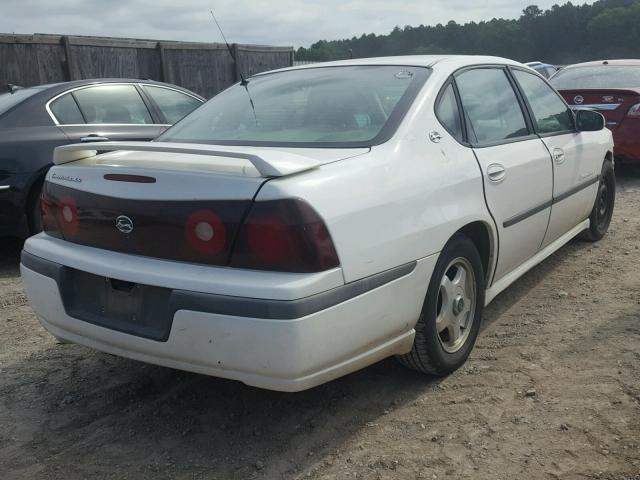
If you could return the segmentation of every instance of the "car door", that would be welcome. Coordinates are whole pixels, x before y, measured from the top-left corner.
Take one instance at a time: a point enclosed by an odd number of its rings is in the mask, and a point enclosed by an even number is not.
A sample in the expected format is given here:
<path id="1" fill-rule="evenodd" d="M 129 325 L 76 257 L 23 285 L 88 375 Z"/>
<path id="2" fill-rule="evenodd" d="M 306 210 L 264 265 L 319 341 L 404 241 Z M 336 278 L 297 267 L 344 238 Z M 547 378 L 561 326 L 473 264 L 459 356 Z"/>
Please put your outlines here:
<path id="1" fill-rule="evenodd" d="M 455 79 L 464 113 L 468 138 L 483 175 L 486 203 L 495 220 L 499 238 L 499 253 L 493 281 L 497 281 L 515 269 L 537 253 L 543 240 L 549 219 L 552 194 L 552 169 L 550 155 L 543 142 L 534 134 L 523 103 L 516 90 L 507 68 L 501 66 L 489 67 L 481 66 L 456 72 Z"/>
<path id="2" fill-rule="evenodd" d="M 600 149 L 596 148 L 589 148 L 589 139 L 591 132 L 577 132 L 573 114 L 560 95 L 540 77 L 525 70 L 512 68 L 513 75 L 528 105 L 536 132 L 545 144 L 553 159 L 553 200 L 549 225 L 542 246 L 544 247 L 560 237 L 588 217 L 596 194 L 599 170 L 603 158 L 598 158 Z"/>
<path id="3" fill-rule="evenodd" d="M 138 89 L 134 84 L 126 83 L 108 83 L 77 88 L 56 97 L 48 103 L 48 108 L 58 126 L 72 142 L 88 142 L 112 140 L 119 141 L 139 140 L 144 141 L 152 140 L 166 129 L 168 125 L 158 123 L 153 117 Z"/>

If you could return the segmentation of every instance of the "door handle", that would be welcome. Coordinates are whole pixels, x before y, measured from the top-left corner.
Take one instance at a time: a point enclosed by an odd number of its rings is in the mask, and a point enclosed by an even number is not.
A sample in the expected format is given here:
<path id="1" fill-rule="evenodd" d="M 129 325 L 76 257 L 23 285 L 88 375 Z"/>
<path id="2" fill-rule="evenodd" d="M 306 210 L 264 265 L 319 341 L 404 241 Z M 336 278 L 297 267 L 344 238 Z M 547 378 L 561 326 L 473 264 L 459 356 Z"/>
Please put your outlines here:
<path id="1" fill-rule="evenodd" d="M 557 164 L 561 164 L 565 161 L 565 156 L 564 151 L 560 148 L 555 147 L 557 148 L 554 148 L 552 154 L 554 160 Z"/>
<path id="2" fill-rule="evenodd" d="M 111 140 L 107 137 L 102 136 L 95 134 L 90 134 L 90 135 L 83 137 L 80 138 L 80 142 L 84 143 L 89 142 L 100 142 L 107 141 Z"/>
<path id="3" fill-rule="evenodd" d="M 505 179 L 506 171 L 505 167 L 501 164 L 494 163 L 487 166 L 487 175 L 490 181 L 494 183 L 498 183 Z"/>

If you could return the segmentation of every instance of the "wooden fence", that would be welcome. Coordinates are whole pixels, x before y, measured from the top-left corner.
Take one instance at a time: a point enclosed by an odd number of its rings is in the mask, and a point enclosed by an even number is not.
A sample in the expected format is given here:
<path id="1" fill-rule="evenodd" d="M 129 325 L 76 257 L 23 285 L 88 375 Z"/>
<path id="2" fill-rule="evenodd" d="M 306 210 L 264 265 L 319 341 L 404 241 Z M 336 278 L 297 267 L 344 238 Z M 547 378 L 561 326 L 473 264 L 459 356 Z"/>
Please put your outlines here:
<path id="1" fill-rule="evenodd" d="M 294 57 L 293 47 L 279 47 L 232 44 L 237 61 L 235 62 L 224 44 L 94 37 L 48 35 L 18 35 L 0 34 L 0 85 L 11 84 L 27 86 L 91 78 L 130 78 L 159 80 L 181 86 L 209 98 L 240 79 L 240 73 L 246 77 L 259 72 L 293 65 Z"/>

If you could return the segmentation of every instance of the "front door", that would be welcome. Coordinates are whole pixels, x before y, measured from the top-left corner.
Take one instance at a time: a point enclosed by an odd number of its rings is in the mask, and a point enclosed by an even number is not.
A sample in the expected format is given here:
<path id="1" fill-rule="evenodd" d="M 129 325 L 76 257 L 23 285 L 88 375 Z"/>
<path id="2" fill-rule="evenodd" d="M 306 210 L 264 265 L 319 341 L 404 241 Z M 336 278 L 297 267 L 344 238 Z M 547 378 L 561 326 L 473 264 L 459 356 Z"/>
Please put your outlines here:
<path id="1" fill-rule="evenodd" d="M 553 158 L 553 202 L 549 225 L 543 244 L 543 248 L 559 238 L 588 217 L 596 195 L 599 169 L 603 159 L 597 157 L 598 148 L 590 149 L 586 138 L 591 134 L 587 132 L 580 133 L 576 129 L 572 112 L 561 97 L 539 76 L 521 69 L 512 69 L 513 75 L 528 103 L 533 119 L 535 129 Z"/>

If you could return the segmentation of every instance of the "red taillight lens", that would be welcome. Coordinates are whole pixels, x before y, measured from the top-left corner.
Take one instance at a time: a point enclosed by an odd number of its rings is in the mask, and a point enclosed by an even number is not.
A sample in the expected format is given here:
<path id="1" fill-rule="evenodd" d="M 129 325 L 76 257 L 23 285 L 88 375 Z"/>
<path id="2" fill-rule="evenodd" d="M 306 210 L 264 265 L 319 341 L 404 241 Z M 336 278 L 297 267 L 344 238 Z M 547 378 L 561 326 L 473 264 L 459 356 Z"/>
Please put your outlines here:
<path id="1" fill-rule="evenodd" d="M 185 227 L 185 238 L 188 245 L 196 251 L 201 254 L 212 256 L 219 255 L 223 250 L 226 244 L 226 229 L 225 225 L 216 213 L 210 210 L 203 209 L 195 212 L 188 217 Z"/>
<path id="2" fill-rule="evenodd" d="M 640 118 L 640 103 L 639 103 L 630 107 L 630 108 L 627 113 L 627 117 L 629 117 Z"/>
<path id="3" fill-rule="evenodd" d="M 61 228 L 64 235 L 75 235 L 78 231 L 80 223 L 78 216 L 78 210 L 76 202 L 72 197 L 67 196 L 60 199 L 56 207 L 58 219 L 58 224 Z"/>
<path id="4" fill-rule="evenodd" d="M 66 198 L 67 202 L 65 211 L 67 218 L 71 221 L 61 222 L 62 218 L 62 201 L 48 195 L 44 188 L 40 200 L 40 212 L 42 215 L 42 229 L 47 233 L 52 236 L 61 238 L 62 234 L 60 225 L 66 224 L 71 225 L 70 230 L 77 228 L 78 222 L 77 223 L 78 211 L 74 202 Z M 75 218 L 75 222 L 72 221 Z"/>
<path id="5" fill-rule="evenodd" d="M 254 203 L 239 232 L 230 263 L 232 267 L 293 272 L 317 272 L 339 266 L 338 257 L 332 240 L 324 222 L 310 206 L 299 198 L 258 202 Z"/>
<path id="6" fill-rule="evenodd" d="M 73 243 L 130 254 L 213 265 L 228 266 L 232 244 L 238 230 L 239 224 L 251 205 L 251 200 L 153 200 L 112 197 L 82 191 L 45 181 L 42 198 L 43 223 L 46 233 Z M 120 217 L 125 217 L 126 226 L 119 221 Z"/>

